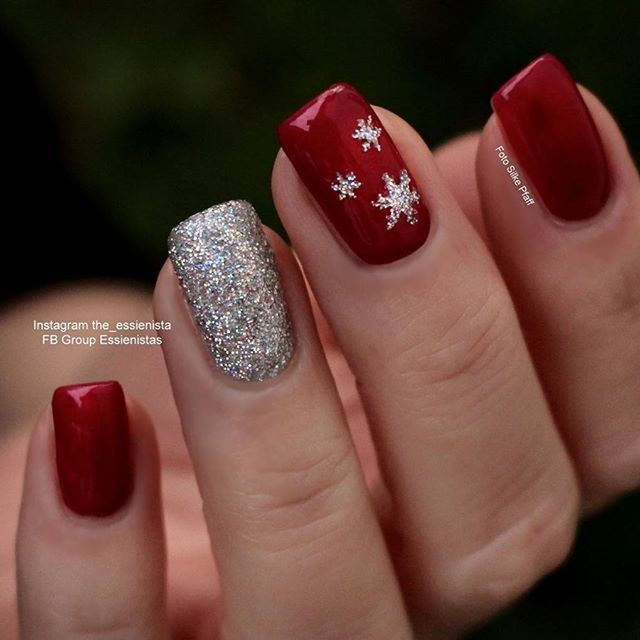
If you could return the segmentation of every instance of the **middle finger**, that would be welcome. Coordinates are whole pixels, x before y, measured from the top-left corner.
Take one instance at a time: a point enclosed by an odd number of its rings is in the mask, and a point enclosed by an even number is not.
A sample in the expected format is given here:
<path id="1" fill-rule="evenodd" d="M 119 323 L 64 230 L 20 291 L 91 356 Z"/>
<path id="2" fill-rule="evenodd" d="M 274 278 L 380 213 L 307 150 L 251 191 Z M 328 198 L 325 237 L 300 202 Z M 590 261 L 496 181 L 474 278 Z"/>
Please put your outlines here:
<path id="1" fill-rule="evenodd" d="M 394 551 L 409 602 L 421 615 L 425 626 L 458 631 L 505 605 L 562 560 L 570 547 L 578 508 L 575 477 L 532 367 L 509 295 L 487 251 L 446 188 L 424 143 L 408 125 L 386 111 L 375 112 L 349 85 L 336 85 L 294 114 L 279 127 L 283 151 L 276 160 L 273 179 L 274 198 L 280 214 L 321 305 L 355 373 L 369 418 L 394 506 Z"/>

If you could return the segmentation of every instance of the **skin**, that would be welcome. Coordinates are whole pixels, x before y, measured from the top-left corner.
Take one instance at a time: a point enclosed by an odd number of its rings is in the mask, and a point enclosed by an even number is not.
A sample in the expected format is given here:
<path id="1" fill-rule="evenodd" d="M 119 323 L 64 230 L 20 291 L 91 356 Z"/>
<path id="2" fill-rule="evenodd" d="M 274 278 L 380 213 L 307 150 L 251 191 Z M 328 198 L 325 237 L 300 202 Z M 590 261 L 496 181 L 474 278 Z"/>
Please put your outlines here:
<path id="1" fill-rule="evenodd" d="M 63 510 L 56 492 L 49 410 L 43 411 L 31 435 L 17 542 L 18 594 L 23 638 L 323 638 L 452 638 L 505 607 L 566 558 L 581 514 L 598 508 L 638 485 L 640 470 L 637 382 L 640 372 L 640 193 L 638 176 L 615 123 L 593 96 L 585 95 L 605 145 L 614 184 L 610 201 L 596 220 L 571 226 L 557 224 L 537 207 L 523 210 L 493 153 L 502 136 L 492 117 L 483 131 L 451 142 L 433 156 L 409 125 L 387 111 L 379 110 L 433 215 L 433 228 L 425 246 L 406 260 L 380 268 L 359 265 L 332 236 L 284 155 L 277 156 L 273 176 L 274 200 L 315 298 L 309 301 L 299 265 L 283 242 L 270 232 L 296 332 L 297 352 L 289 368 L 277 379 L 256 387 L 240 384 L 211 369 L 169 266 L 162 269 L 155 292 L 156 316 L 173 322 L 173 330 L 165 334 L 164 354 L 175 400 L 157 350 L 57 353 L 56 367 L 43 367 L 43 379 L 32 379 L 25 364 L 6 412 L 16 426 L 1 454 L 4 513 L 17 513 L 20 490 L 16 472 L 24 463 L 30 407 L 43 404 L 54 386 L 83 379 L 119 378 L 131 397 L 131 421 L 138 461 L 135 494 L 125 509 L 105 521 L 86 521 Z M 144 295 L 112 291 L 111 305 L 88 289 L 25 303 L 8 312 L 0 348 L 8 354 L 23 323 L 54 304 L 75 318 L 78 299 L 93 300 L 87 315 L 108 318 L 107 308 L 143 318 L 150 314 Z M 3 605 L 16 635 L 10 544 L 15 520 L 2 519 Z M 165 570 L 163 517 L 166 529 L 168 585 L 166 597 L 160 580 Z M 44 350 L 30 343 L 32 360 L 41 358 Z M 154 430 L 159 442 L 161 466 L 155 457 Z M 165 495 L 161 509 L 158 490 L 159 476 Z M 209 537 L 218 569 L 213 569 Z"/>

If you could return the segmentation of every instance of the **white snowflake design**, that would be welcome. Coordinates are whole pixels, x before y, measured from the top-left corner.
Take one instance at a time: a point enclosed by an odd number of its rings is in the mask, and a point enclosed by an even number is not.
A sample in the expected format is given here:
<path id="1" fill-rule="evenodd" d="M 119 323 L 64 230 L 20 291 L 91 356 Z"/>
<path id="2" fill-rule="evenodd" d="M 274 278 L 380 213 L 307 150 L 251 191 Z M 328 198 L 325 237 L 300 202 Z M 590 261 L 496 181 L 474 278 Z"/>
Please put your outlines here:
<path id="1" fill-rule="evenodd" d="M 357 129 L 352 133 L 352 138 L 361 141 L 363 151 L 366 152 L 372 147 L 381 152 L 381 147 L 378 140 L 382 132 L 382 129 L 373 125 L 371 115 L 369 115 L 366 121 L 363 119 L 357 119 Z"/>
<path id="2" fill-rule="evenodd" d="M 354 172 L 350 171 L 343 176 L 340 172 L 336 173 L 336 181 L 331 184 L 331 189 L 338 193 L 339 200 L 343 200 L 348 197 L 353 198 L 357 198 L 355 191 L 361 187 L 361 182 L 358 181 Z"/>
<path id="3" fill-rule="evenodd" d="M 418 223 L 418 216 L 414 205 L 420 202 L 420 196 L 410 185 L 411 179 L 406 169 L 403 169 L 400 173 L 400 178 L 398 184 L 394 181 L 393 177 L 385 172 L 382 177 L 387 191 L 387 195 L 378 194 L 378 200 L 372 203 L 374 207 L 381 209 L 388 209 L 386 229 L 389 230 L 393 228 L 399 220 L 401 215 L 405 216 L 408 223 L 412 225 Z"/>

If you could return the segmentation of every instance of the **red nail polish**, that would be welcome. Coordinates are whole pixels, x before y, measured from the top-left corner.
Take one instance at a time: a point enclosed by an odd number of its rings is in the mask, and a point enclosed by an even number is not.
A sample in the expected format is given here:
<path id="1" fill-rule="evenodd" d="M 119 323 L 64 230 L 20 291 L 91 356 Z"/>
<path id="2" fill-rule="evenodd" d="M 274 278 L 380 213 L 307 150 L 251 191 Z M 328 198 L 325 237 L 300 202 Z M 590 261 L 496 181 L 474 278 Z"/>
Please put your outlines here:
<path id="1" fill-rule="evenodd" d="M 597 214 L 607 201 L 610 191 L 610 178 L 602 143 L 592 118 L 574 81 L 564 66 L 552 55 L 546 54 L 538 58 L 503 86 L 492 98 L 492 106 L 512 151 L 549 212 L 561 219 L 572 221 L 587 219 Z"/>
<path id="2" fill-rule="evenodd" d="M 129 431 L 127 411 L 123 392 L 119 383 L 111 381 L 59 387 L 53 394 L 52 405 L 55 432 L 56 456 L 59 484 L 64 502 L 75 513 L 85 516 L 108 516 L 117 511 L 125 502 L 130 494 L 132 483 L 132 474 L 129 444 Z"/>
<path id="3" fill-rule="evenodd" d="M 283 149 L 337 234 L 358 257 L 370 264 L 388 263 L 409 255 L 423 244 L 429 232 L 429 214 L 415 183 L 393 142 L 369 104 L 354 88 L 346 84 L 335 84 L 280 124 L 278 134 Z"/>

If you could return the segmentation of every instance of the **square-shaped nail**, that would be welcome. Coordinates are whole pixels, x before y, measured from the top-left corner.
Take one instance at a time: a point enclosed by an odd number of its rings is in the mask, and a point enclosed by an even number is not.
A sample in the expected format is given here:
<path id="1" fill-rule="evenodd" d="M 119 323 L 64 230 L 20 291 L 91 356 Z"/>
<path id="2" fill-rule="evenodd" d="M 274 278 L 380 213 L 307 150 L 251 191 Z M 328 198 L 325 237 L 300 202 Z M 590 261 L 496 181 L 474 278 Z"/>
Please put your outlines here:
<path id="1" fill-rule="evenodd" d="M 587 219 L 597 214 L 607 201 L 610 191 L 610 178 L 605 154 L 598 131 L 576 83 L 562 63 L 552 55 L 546 54 L 535 60 L 505 84 L 492 98 L 492 106 L 511 150 L 548 211 L 558 218 L 570 221 Z"/>
<path id="2" fill-rule="evenodd" d="M 187 219 L 173 229 L 168 240 L 170 258 L 198 328 L 215 364 L 228 375 L 241 380 L 258 381 L 274 377 L 281 373 L 293 355 L 294 343 L 290 321 L 273 253 L 254 208 L 246 201 L 230 201 L 210 208 Z"/>
<path id="3" fill-rule="evenodd" d="M 54 392 L 52 403 L 56 448 L 56 460 L 60 490 L 65 504 L 78 515 L 104 517 L 116 512 L 126 501 L 132 489 L 132 463 L 130 455 L 128 415 L 122 387 L 116 381 L 109 381 L 60 387 Z"/>
<path id="4" fill-rule="evenodd" d="M 334 85 L 304 106 L 280 124 L 278 134 L 281 146 L 337 235 L 360 259 L 371 264 L 389 263 L 409 255 L 423 244 L 429 232 L 429 213 L 411 175 L 398 150 L 371 106 L 353 87 L 342 83 Z"/>

